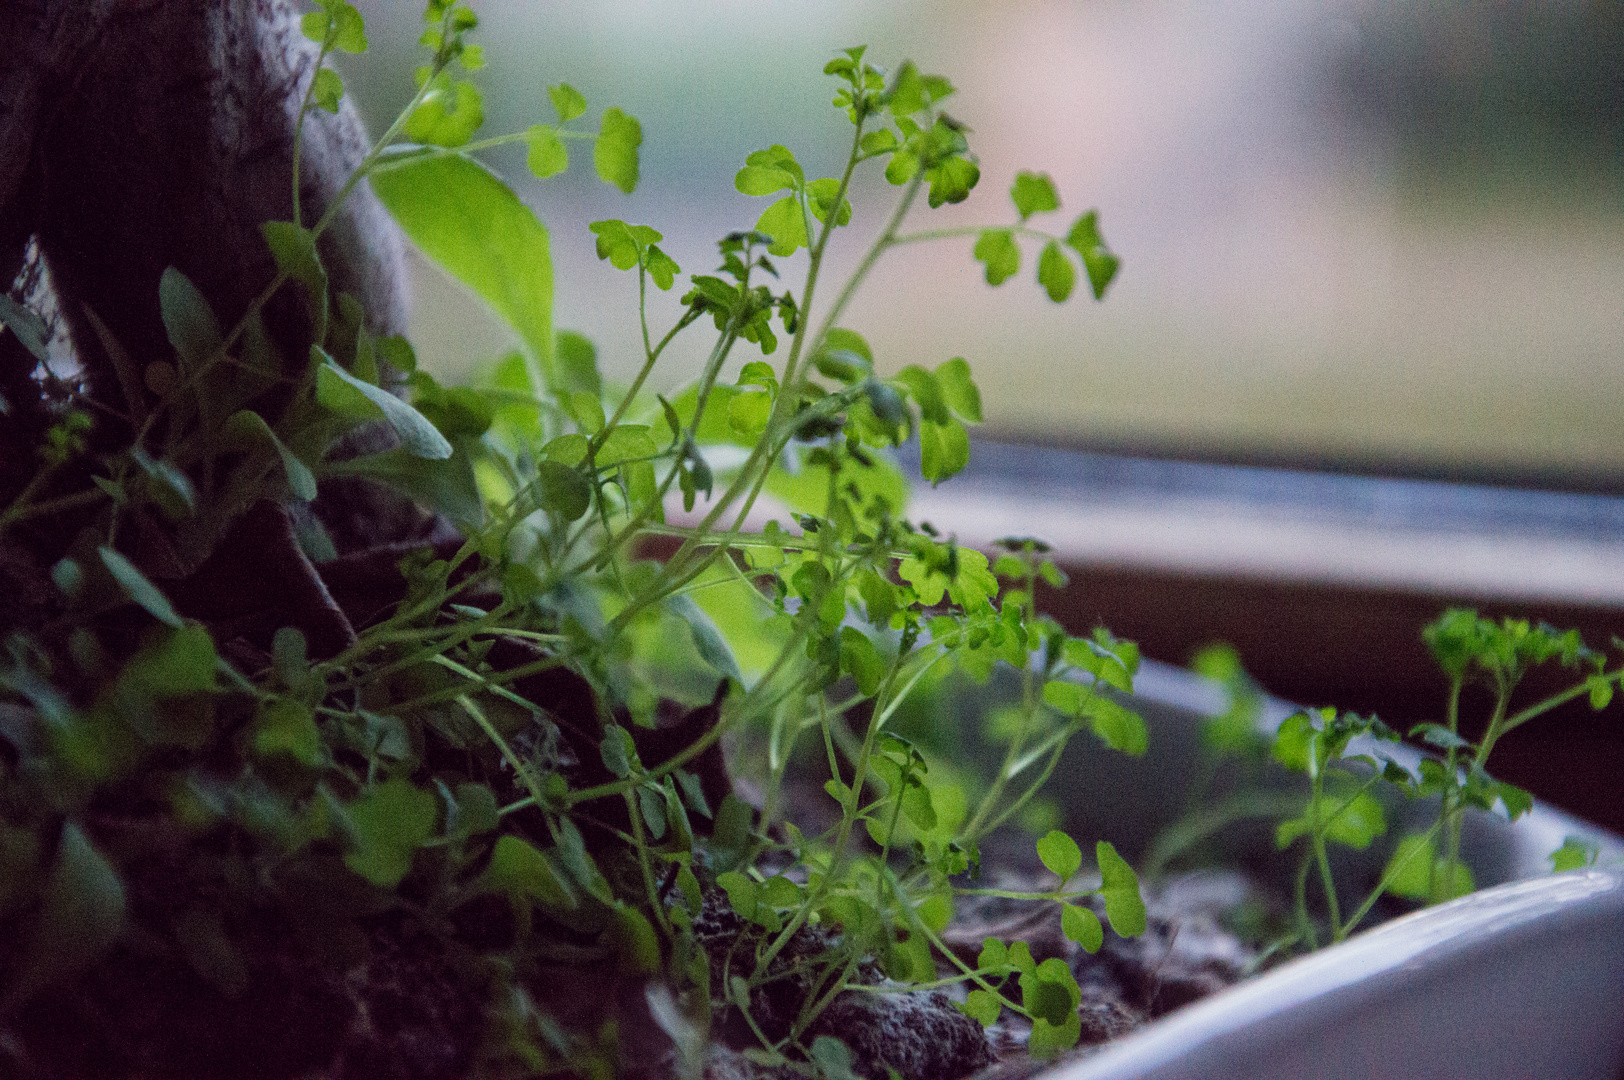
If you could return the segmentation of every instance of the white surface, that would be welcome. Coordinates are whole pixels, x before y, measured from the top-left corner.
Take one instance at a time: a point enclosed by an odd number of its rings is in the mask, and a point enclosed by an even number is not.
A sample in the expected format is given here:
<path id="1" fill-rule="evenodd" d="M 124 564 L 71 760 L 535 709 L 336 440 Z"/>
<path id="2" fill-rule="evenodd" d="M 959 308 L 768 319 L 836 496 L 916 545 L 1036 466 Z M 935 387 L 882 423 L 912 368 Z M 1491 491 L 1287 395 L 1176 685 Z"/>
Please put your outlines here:
<path id="1" fill-rule="evenodd" d="M 1200 1077 L 1210 1080 L 1379 1080 L 1459 1077 L 1480 1080 L 1614 1080 L 1624 1062 L 1624 878 L 1613 872 L 1579 871 L 1500 886 L 1404 917 L 1197 1003 L 1107 1047 L 1101 1054 L 1048 1074 L 1047 1080 L 1160 1080 Z"/>

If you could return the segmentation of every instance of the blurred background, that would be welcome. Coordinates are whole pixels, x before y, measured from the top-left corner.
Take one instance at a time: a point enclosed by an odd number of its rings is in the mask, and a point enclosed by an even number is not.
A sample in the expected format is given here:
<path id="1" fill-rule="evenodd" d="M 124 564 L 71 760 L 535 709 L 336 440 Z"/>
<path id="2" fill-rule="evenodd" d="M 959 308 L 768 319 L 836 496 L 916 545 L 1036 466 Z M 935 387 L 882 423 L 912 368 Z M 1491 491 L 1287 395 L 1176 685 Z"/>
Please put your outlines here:
<path id="1" fill-rule="evenodd" d="M 609 215 L 656 226 L 685 272 L 709 272 L 720 233 L 751 224 L 765 204 L 733 192 L 731 178 L 749 151 L 786 141 L 810 169 L 835 170 L 847 137 L 821 64 L 840 47 L 863 42 L 882 66 L 910 58 L 960 87 L 951 111 L 971 127 L 983 181 L 967 204 L 918 218 L 921 225 L 1009 221 L 1008 188 L 1017 169 L 1049 172 L 1062 192 L 1061 232 L 1075 212 L 1093 206 L 1124 267 L 1106 303 L 1050 304 L 1030 281 L 1036 256 L 994 296 L 962 240 L 895 253 L 850 321 L 870 337 L 883 368 L 966 355 L 979 376 L 987 406 L 986 436 L 1140 452 L 1615 486 L 1624 466 L 1624 6 L 1616 2 L 1150 3 L 562 2 L 483 0 L 480 37 L 486 48 L 487 135 L 553 120 L 544 87 L 568 80 L 599 110 L 613 103 L 643 121 L 643 184 L 629 197 L 596 182 L 586 162 L 546 184 L 529 180 L 518 148 L 494 158 L 552 229 L 559 287 L 557 321 L 597 341 L 607 372 L 633 372 L 637 356 L 633 281 L 596 262 L 585 223 Z M 346 70 L 374 131 L 409 97 L 420 24 L 410 3 L 366 2 L 372 49 Z M 455 292 L 422 274 L 416 334 L 436 365 L 451 373 L 500 348 L 500 338 L 470 335 Z M 895 194 L 873 176 L 857 193 L 854 245 Z"/>
<path id="2" fill-rule="evenodd" d="M 862 42 L 884 67 L 909 58 L 959 87 L 949 109 L 970 128 L 982 183 L 963 206 L 916 212 L 913 227 L 1011 222 L 1008 188 L 1018 169 L 1049 173 L 1064 201 L 1052 232 L 1092 206 L 1123 267 L 1105 302 L 1049 303 L 1035 284 L 1036 249 L 1026 248 L 1021 277 L 990 289 L 965 240 L 912 246 L 887 257 L 845 322 L 869 337 L 882 371 L 966 356 L 981 385 L 987 416 L 967 474 L 916 499 L 914 510 L 973 544 L 1015 532 L 1053 539 L 1073 581 L 1044 602 L 1076 631 L 1104 622 L 1160 659 L 1181 663 L 1207 641 L 1230 640 L 1266 688 L 1296 701 L 1378 712 L 1396 726 L 1437 718 L 1442 689 L 1418 631 L 1450 603 L 1580 627 L 1598 647 L 1624 628 L 1624 10 L 1619 0 L 1195 3 L 701 0 L 600 3 L 479 0 L 489 135 L 553 120 L 546 85 L 567 80 L 599 111 L 615 104 L 643 122 L 642 185 L 629 197 L 596 181 L 581 149 L 569 174 L 538 184 L 511 147 L 491 158 L 552 230 L 557 324 L 595 340 L 605 374 L 628 378 L 638 363 L 635 280 L 597 261 L 586 223 L 611 216 L 654 226 L 686 273 L 712 271 L 718 236 L 753 224 L 765 204 L 731 188 L 747 153 L 783 141 L 813 175 L 836 170 L 849 134 L 821 66 L 837 49 Z M 1493 771 L 1573 810 L 1624 831 L 1624 723 L 1576 707 L 1501 742 Z M 453 378 L 508 348 L 506 331 L 460 288 L 419 262 L 413 335 L 425 363 Z M 368 19 L 371 51 L 339 62 L 374 132 L 409 99 L 421 25 L 412 3 L 355 0 Z M 836 280 L 891 206 L 895 191 L 873 174 L 853 189 L 854 226 L 829 257 Z M 664 386 L 696 375 L 706 343 L 698 336 L 669 352 Z M 650 304 L 655 328 L 674 320 L 681 286 Z"/>

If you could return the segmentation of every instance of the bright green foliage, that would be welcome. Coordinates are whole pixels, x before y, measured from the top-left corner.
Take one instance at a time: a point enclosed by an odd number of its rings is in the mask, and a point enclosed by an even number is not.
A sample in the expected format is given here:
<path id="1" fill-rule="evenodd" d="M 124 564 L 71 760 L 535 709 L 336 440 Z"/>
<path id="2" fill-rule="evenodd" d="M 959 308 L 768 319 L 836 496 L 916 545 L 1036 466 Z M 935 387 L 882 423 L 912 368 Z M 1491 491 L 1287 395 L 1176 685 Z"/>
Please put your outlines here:
<path id="1" fill-rule="evenodd" d="M 321 258 L 328 221 L 294 213 L 261 229 L 279 278 L 229 329 L 194 283 L 170 268 L 155 300 L 173 355 L 123 363 L 136 438 L 58 476 L 52 469 L 86 455 L 88 416 L 67 411 L 45 439 L 42 493 L 83 513 L 83 536 L 44 559 L 63 595 L 62 644 L 17 638 L 0 657 L 0 712 L 40 731 L 0 773 L 0 916 L 21 920 L 5 1010 L 97 962 L 123 929 L 125 846 L 95 843 L 98 822 L 156 813 L 181 837 L 200 898 L 148 935 L 222 993 L 249 994 L 263 967 L 238 913 L 266 910 L 348 964 L 381 914 L 415 921 L 475 965 L 506 1013 L 491 1025 L 492 1074 L 612 1073 L 612 1044 L 549 1016 L 525 988 L 536 965 L 582 955 L 669 991 L 661 1022 L 701 1040 L 722 1006 L 749 1013 L 793 962 L 817 988 L 789 1041 L 760 1047 L 762 1059 L 849 1080 L 854 1059 L 836 1039 L 804 1036 L 828 1002 L 876 966 L 902 983 L 967 979 L 965 1012 L 989 1024 L 1007 1008 L 1031 1020 L 1034 1053 L 1055 1054 L 1078 1041 L 1080 991 L 1063 961 L 1035 962 L 1026 944 L 989 942 L 973 975 L 955 969 L 938 944 L 989 832 L 1028 820 L 1069 739 L 1086 727 L 1115 752 L 1144 753 L 1149 733 L 1127 704 L 1139 653 L 1104 631 L 1073 639 L 1035 609 L 1038 584 L 1064 581 L 1037 540 L 1004 540 L 992 557 L 907 520 L 908 481 L 890 449 L 916 436 L 922 478 L 936 484 L 966 468 L 983 401 L 967 360 L 902 356 L 880 365 L 862 334 L 840 325 L 871 267 L 897 245 L 934 236 L 900 231 L 912 212 L 968 199 L 981 175 L 965 128 L 940 110 L 953 85 L 904 62 L 888 77 L 854 47 L 829 62 L 854 149 L 830 176 L 809 177 L 787 145 L 753 152 L 733 179 L 737 193 L 767 199 L 718 242 L 714 263 L 685 278 L 671 326 L 653 327 L 646 285 L 669 291 L 683 275 L 655 227 L 609 218 L 589 226 L 600 259 L 635 274 L 641 365 L 629 386 L 602 377 L 592 343 L 554 327 L 550 234 L 535 215 L 473 152 L 522 142 L 530 172 L 545 179 L 569 168 L 569 139 L 591 139 L 596 174 L 629 194 L 638 181 L 641 125 L 610 107 L 595 133 L 574 130 L 588 103 L 566 83 L 547 91 L 556 121 L 485 137 L 480 91 L 463 76 L 483 64 L 467 4 L 429 0 L 417 97 L 358 171 L 411 240 L 509 323 L 521 343 L 466 386 L 442 386 L 402 338 L 374 339 L 359 301 L 336 291 Z M 267 628 L 269 659 L 181 616 L 166 590 L 205 561 L 258 500 L 310 501 L 327 480 L 375 479 L 451 519 L 467 542 L 382 556 L 377 604 L 325 643 L 320 619 Z M 1056 829 L 1036 843 L 1057 887 L 1017 898 L 1058 906 L 1063 933 L 1091 952 L 1113 931 L 1144 931 L 1138 875 L 1102 841 L 1096 887 L 1076 841 Z M 916 700 L 950 671 L 984 682 L 1001 666 L 1022 682 L 996 771 L 937 759 L 941 732 L 917 730 Z M 1039 282 L 1056 301 L 1070 293 L 1074 258 L 1109 258 L 1095 231 L 1085 248 L 1027 225 L 1060 203 L 1048 177 L 1022 172 L 1011 194 L 1019 220 L 958 229 L 994 284 L 1020 269 L 1019 243 L 1039 241 Z M 896 209 L 862 249 L 825 260 L 854 224 L 859 169 L 898 184 Z M 816 836 L 783 819 L 781 792 L 810 756 L 836 821 Z M 325 0 L 301 24 L 326 54 L 367 47 L 359 14 L 345 0 Z M 718 984 L 693 923 L 719 897 L 747 924 Z M 712 748 L 722 738 L 768 799 L 762 816 L 734 795 L 715 801 Z M 664 350 L 683 333 L 707 335 L 700 374 L 683 386 L 660 385 Z M 512 913 L 512 938 L 493 945 L 460 939 L 469 904 L 494 902 Z M 316 567 L 328 567 L 344 540 L 297 512 L 298 543 Z M 307 315 L 297 356 L 261 311 L 269 299 Z M 302 111 L 339 108 L 344 85 L 318 62 Z M 806 926 L 840 927 L 817 956 L 785 954 Z M 44 331 L 8 301 L 0 320 L 30 346 Z M 29 489 L 0 521 L 60 512 Z M 386 429 L 398 446 L 350 457 L 343 449 Z M 783 520 L 756 526 L 763 493 Z M 821 282 L 835 264 L 857 267 L 844 282 Z"/>
<path id="2" fill-rule="evenodd" d="M 604 182 L 612 184 L 628 195 L 635 189 L 639 178 L 639 151 L 642 141 L 641 123 L 613 106 L 604 112 L 599 136 L 594 148 L 594 164 L 597 174 Z"/>
<path id="3" fill-rule="evenodd" d="M 473 160 L 452 155 L 410 162 L 374 174 L 371 182 L 375 193 L 417 246 L 489 304 L 516 332 L 546 372 L 553 352 L 552 271 L 548 231 L 507 185 Z"/>

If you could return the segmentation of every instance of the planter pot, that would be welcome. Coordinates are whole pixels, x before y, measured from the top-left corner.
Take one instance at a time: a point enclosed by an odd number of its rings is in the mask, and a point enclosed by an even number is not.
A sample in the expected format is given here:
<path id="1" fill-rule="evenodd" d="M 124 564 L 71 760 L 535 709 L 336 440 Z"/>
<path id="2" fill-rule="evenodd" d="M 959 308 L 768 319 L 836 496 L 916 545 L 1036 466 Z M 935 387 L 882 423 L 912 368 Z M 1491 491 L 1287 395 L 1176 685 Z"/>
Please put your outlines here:
<path id="1" fill-rule="evenodd" d="M 1473 895 L 1400 917 L 1186 1007 L 1090 1056 L 1047 1073 L 1051 1080 L 1346 1078 L 1445 1077 L 1616 1080 L 1624 1066 L 1624 840 L 1545 805 L 1512 822 L 1486 814 L 1472 814 L 1461 851 L 1482 889 Z M 1097 750 L 1080 739 L 1058 771 L 1072 787 L 1067 824 L 1076 836 L 1119 838 L 1125 851 L 1137 848 L 1188 808 L 1166 805 L 1195 777 L 1200 722 L 1226 705 L 1220 688 L 1177 669 L 1146 663 L 1133 703 L 1151 725 L 1152 751 L 1139 761 Z M 1552 875 L 1547 856 L 1573 834 L 1599 848 L 1596 868 Z M 1366 853 L 1338 851 L 1335 865 L 1351 886 L 1375 880 L 1386 854 L 1379 843 Z M 1390 837 L 1431 810 L 1425 803 L 1390 803 Z M 1276 726 L 1293 708 L 1271 700 L 1261 723 Z M 1238 846 L 1271 846 L 1261 823 Z"/>

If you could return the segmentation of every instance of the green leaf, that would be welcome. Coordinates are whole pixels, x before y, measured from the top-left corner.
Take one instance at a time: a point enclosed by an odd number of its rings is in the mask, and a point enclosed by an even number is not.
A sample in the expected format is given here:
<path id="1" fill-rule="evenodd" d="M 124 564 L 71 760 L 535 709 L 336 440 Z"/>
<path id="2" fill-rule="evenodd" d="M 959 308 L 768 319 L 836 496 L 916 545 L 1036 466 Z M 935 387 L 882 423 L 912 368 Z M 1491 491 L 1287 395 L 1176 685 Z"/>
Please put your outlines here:
<path id="1" fill-rule="evenodd" d="M 1057 242 L 1051 241 L 1043 248 L 1038 267 L 1038 279 L 1052 301 L 1059 303 L 1067 299 L 1073 290 L 1075 279 L 1075 269 Z"/>
<path id="2" fill-rule="evenodd" d="M 1036 842 L 1037 853 L 1043 865 L 1059 878 L 1062 886 L 1076 874 L 1082 865 L 1082 853 L 1076 842 L 1063 832 L 1055 830 L 1048 833 Z"/>
<path id="3" fill-rule="evenodd" d="M 334 44 L 338 49 L 353 54 L 363 54 L 369 46 L 365 34 L 364 21 L 359 11 L 351 4 L 342 0 L 337 0 L 330 7 L 336 32 Z"/>
<path id="4" fill-rule="evenodd" d="M 1148 730 L 1142 718 L 1136 713 L 1112 699 L 1099 694 L 1088 694 L 1082 704 L 1081 713 L 1089 719 L 1092 732 L 1111 748 L 1135 756 L 1143 755 L 1148 750 Z"/>
<path id="5" fill-rule="evenodd" d="M 597 349 L 587 337 L 572 331 L 560 330 L 556 338 L 556 363 L 554 375 L 559 389 L 568 392 L 583 391 L 593 394 L 601 394 L 602 382 L 597 365 Z"/>
<path id="6" fill-rule="evenodd" d="M 487 302 L 519 335 L 538 370 L 531 373 L 535 389 L 551 384 L 554 338 L 552 322 L 553 276 L 547 229 L 509 187 L 481 165 L 457 154 L 421 159 L 373 173 L 370 180 L 374 192 L 412 240 L 422 251 Z"/>
<path id="7" fill-rule="evenodd" d="M 160 279 L 159 292 L 161 315 L 169 341 L 181 360 L 183 371 L 194 371 L 220 349 L 223 341 L 218 321 L 203 295 L 186 276 L 172 266 L 165 269 Z"/>
<path id="8" fill-rule="evenodd" d="M 970 454 L 968 434 L 963 425 L 955 420 L 942 425 L 922 420 L 919 430 L 922 476 L 935 485 L 961 471 L 968 465 Z"/>
<path id="9" fill-rule="evenodd" d="M 430 421 L 410 405 L 383 389 L 359 379 L 345 371 L 313 345 L 313 358 L 318 360 L 317 377 L 317 399 L 320 404 L 341 415 L 365 418 L 382 417 L 396 433 L 403 449 L 414 456 L 440 461 L 452 456 L 453 447 Z"/>
<path id="10" fill-rule="evenodd" d="M 39 315 L 7 295 L 0 293 L 0 323 L 11 331 L 34 358 L 42 363 L 48 362 L 47 337 L 49 329 Z"/>
<path id="11" fill-rule="evenodd" d="M 315 478 L 309 467 L 288 449 L 260 415 L 250 410 L 241 410 L 227 419 L 224 430 L 227 440 L 237 448 L 246 449 L 256 446 L 263 446 L 274 450 L 281 462 L 290 491 L 296 499 L 307 502 L 314 499 L 317 493 Z"/>
<path id="12" fill-rule="evenodd" d="M 998 996 L 986 990 L 975 989 L 968 992 L 965 1002 L 956 1006 L 964 1013 L 974 1019 L 984 1027 L 989 1027 L 997 1022 L 1002 1013 L 1002 1003 Z"/>
<path id="13" fill-rule="evenodd" d="M 599 745 L 600 757 L 608 771 L 618 778 L 623 779 L 631 775 L 636 757 L 635 746 L 629 732 L 624 728 L 617 724 L 607 726 L 605 733 Z"/>
<path id="14" fill-rule="evenodd" d="M 793 196 L 787 196 L 771 204 L 759 217 L 755 229 L 774 238 L 774 242 L 768 250 L 773 254 L 781 257 L 793 254 L 798 248 L 807 246 L 808 240 L 803 213 L 799 201 Z"/>
<path id="15" fill-rule="evenodd" d="M 1090 954 L 1097 952 L 1103 944 L 1103 928 L 1097 916 L 1088 908 L 1072 904 L 1063 904 L 1061 908 L 1061 921 L 1063 934 Z"/>
<path id="16" fill-rule="evenodd" d="M 1577 836 L 1567 836 L 1561 847 L 1552 852 L 1549 858 L 1552 864 L 1554 874 L 1583 868 L 1594 865 L 1598 856 L 1599 849 L 1594 843 Z"/>
<path id="17" fill-rule="evenodd" d="M 320 259 L 314 233 L 291 222 L 269 221 L 261 224 L 261 231 L 279 271 L 301 284 L 305 290 L 315 340 L 325 340 L 328 314 L 328 277 Z"/>
<path id="18" fill-rule="evenodd" d="M 110 547 L 103 546 L 98 549 L 99 557 L 107 569 L 124 589 L 129 598 L 162 623 L 177 628 L 185 625 L 183 620 L 160 590 L 120 553 Z"/>
<path id="19" fill-rule="evenodd" d="M 1027 1043 L 1028 1052 L 1034 1057 L 1040 1059 L 1063 1053 L 1076 1045 L 1081 1038 L 1081 1016 L 1075 1009 L 1061 1025 L 1055 1025 L 1041 1018 L 1034 1021 Z"/>
<path id="20" fill-rule="evenodd" d="M 927 201 L 930 207 L 937 208 L 945 203 L 954 204 L 964 201 L 978 182 L 980 174 L 978 164 L 961 157 L 951 157 L 929 171 L 930 185 Z"/>
<path id="21" fill-rule="evenodd" d="M 661 951 L 658 937 L 648 918 L 635 908 L 628 905 L 620 905 L 615 910 L 616 922 L 609 936 L 624 965 L 636 974 L 652 975 L 661 969 Z"/>
<path id="22" fill-rule="evenodd" d="M 125 888 L 114 866 L 94 847 L 77 824 L 70 820 L 63 824 L 56 859 L 46 883 L 31 936 L 13 966 L 10 980 L 0 1009 L 8 1013 L 39 991 L 64 982 L 92 963 L 115 942 L 122 930 L 126 904 Z"/>
<path id="23" fill-rule="evenodd" d="M 1386 831 L 1385 815 L 1380 803 L 1369 794 L 1360 792 L 1326 826 L 1326 838 L 1337 843 L 1361 850 L 1369 846 L 1372 840 Z"/>
<path id="24" fill-rule="evenodd" d="M 1140 892 L 1137 876 L 1129 864 L 1123 860 L 1110 843 L 1102 840 L 1096 844 L 1096 858 L 1102 877 L 1100 893 L 1105 903 L 1107 916 L 1115 932 L 1124 937 L 1133 937 L 1144 933 L 1147 925 L 1145 907 Z"/>
<path id="25" fill-rule="evenodd" d="M 1316 743 L 1319 734 L 1307 712 L 1299 712 L 1287 718 L 1277 730 L 1271 753 L 1275 761 L 1289 769 L 1305 772 L 1309 769 L 1310 747 Z"/>
<path id="26" fill-rule="evenodd" d="M 394 888 L 410 870 L 414 850 L 433 836 L 438 814 L 437 800 L 430 791 L 415 786 L 405 779 L 394 778 L 372 786 L 345 807 L 354 826 L 354 846 L 344 854 L 344 862 L 351 870 L 382 888 Z"/>
<path id="27" fill-rule="evenodd" d="M 834 198 L 839 189 L 839 180 L 831 177 L 811 181 L 806 187 L 809 207 L 814 217 L 821 223 L 827 221 L 829 214 L 834 208 Z M 852 207 L 849 200 L 842 198 L 835 221 L 836 225 L 843 226 L 849 223 L 852 213 Z"/>
<path id="28" fill-rule="evenodd" d="M 452 80 L 443 71 L 405 123 L 405 135 L 410 140 L 422 144 L 449 147 L 460 147 L 467 143 L 484 121 L 482 98 L 478 88 L 469 80 Z"/>
<path id="29" fill-rule="evenodd" d="M 454 453 L 450 458 L 434 460 L 417 456 L 401 447 L 378 453 L 327 464 L 323 473 L 332 476 L 367 476 L 382 482 L 438 511 L 462 526 L 475 530 L 483 526 L 485 517 L 483 503 L 467 453 Z"/>
<path id="30" fill-rule="evenodd" d="M 796 176 L 786 170 L 772 166 L 754 165 L 745 165 L 735 176 L 735 187 L 740 193 L 751 196 L 765 196 L 787 188 L 793 189 L 796 182 Z"/>
<path id="31" fill-rule="evenodd" d="M 1613 681 L 1601 675 L 1593 675 L 1587 679 L 1587 684 L 1590 704 L 1593 709 L 1598 710 L 1605 708 L 1613 699 L 1614 691 Z"/>
<path id="32" fill-rule="evenodd" d="M 629 195 L 635 188 L 639 179 L 639 150 L 642 140 L 641 123 L 613 106 L 604 112 L 594 150 L 594 163 L 597 174 L 604 182 L 613 184 Z"/>
<path id="33" fill-rule="evenodd" d="M 1024 171 L 1017 174 L 1010 192 L 1013 203 L 1023 222 L 1033 214 L 1053 211 L 1059 209 L 1060 201 L 1053 182 L 1048 175 Z"/>
<path id="34" fill-rule="evenodd" d="M 1120 265 L 1119 259 L 1109 252 L 1099 231 L 1097 211 L 1091 210 L 1077 219 L 1068 234 L 1066 241 L 1082 258 L 1096 300 L 1101 299 L 1115 276 Z"/>
<path id="35" fill-rule="evenodd" d="M 559 117 L 560 123 L 565 123 L 584 114 L 587 108 L 586 98 L 568 83 L 561 83 L 548 88 L 548 95 Z"/>
<path id="36" fill-rule="evenodd" d="M 844 1042 L 835 1037 L 827 1035 L 820 1035 L 814 1039 L 810 1051 L 810 1056 L 817 1067 L 818 1073 L 825 1080 L 862 1080 L 854 1071 L 852 1053 Z"/>
<path id="37" fill-rule="evenodd" d="M 344 93 L 342 78 L 330 68 L 322 67 L 317 70 L 314 77 L 311 98 L 316 105 L 330 113 L 337 113 Z"/>
<path id="38" fill-rule="evenodd" d="M 963 420 L 980 424 L 983 418 L 980 392 L 972 378 L 968 362 L 961 357 L 955 357 L 938 366 L 934 371 L 935 382 L 944 403 Z"/>
<path id="39" fill-rule="evenodd" d="M 857 682 L 858 691 L 867 697 L 874 694 L 884 676 L 887 665 L 882 655 L 870 639 L 855 627 L 845 626 L 840 631 L 840 667 Z"/>
<path id="40" fill-rule="evenodd" d="M 665 606 L 686 624 L 696 650 L 703 661 L 719 673 L 742 683 L 743 677 L 733 651 L 710 617 L 687 595 L 677 594 L 665 600 Z"/>
<path id="41" fill-rule="evenodd" d="M 727 403 L 727 414 L 730 427 L 741 435 L 752 437 L 764 431 L 769 420 L 773 405 L 773 397 L 771 393 L 758 389 L 734 394 Z"/>
<path id="42" fill-rule="evenodd" d="M 985 280 L 995 287 L 1019 272 L 1020 254 L 1011 229 L 986 229 L 981 232 L 973 249 L 974 258 L 985 264 Z"/>
<path id="43" fill-rule="evenodd" d="M 632 225 L 617 219 L 608 219 L 590 223 L 589 229 L 596 236 L 595 247 L 599 259 L 607 259 L 617 270 L 628 270 L 638 266 L 646 247 L 663 239 L 662 234 L 647 225 Z"/>
<path id="44" fill-rule="evenodd" d="M 249 987 L 250 975 L 245 961 L 227 932 L 219 913 L 196 907 L 187 910 L 174 923 L 174 934 L 182 954 L 194 971 L 228 998 L 237 998 Z"/>
<path id="45" fill-rule="evenodd" d="M 557 514 L 565 521 L 575 521 L 582 517 L 591 506 L 592 484 L 576 469 L 552 460 L 543 460 L 535 464 L 536 476 L 529 488 L 538 508 Z"/>
<path id="46" fill-rule="evenodd" d="M 253 752 L 257 757 L 266 758 L 285 756 L 303 765 L 315 767 L 325 760 L 322 739 L 310 709 L 301 703 L 285 698 L 274 698 L 261 706 L 253 731 Z"/>
<path id="47" fill-rule="evenodd" d="M 553 128 L 533 124 L 526 132 L 527 151 L 526 164 L 531 174 L 541 180 L 563 172 L 568 168 L 569 159 L 566 145 Z"/>

